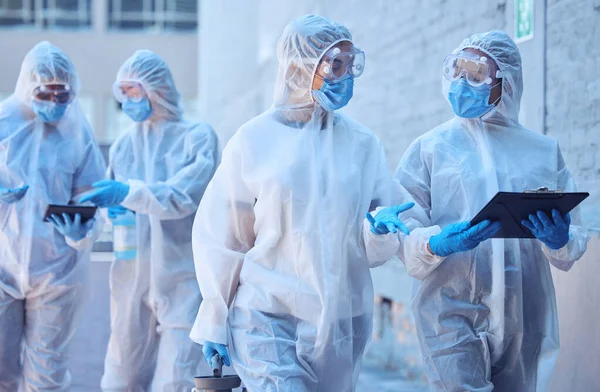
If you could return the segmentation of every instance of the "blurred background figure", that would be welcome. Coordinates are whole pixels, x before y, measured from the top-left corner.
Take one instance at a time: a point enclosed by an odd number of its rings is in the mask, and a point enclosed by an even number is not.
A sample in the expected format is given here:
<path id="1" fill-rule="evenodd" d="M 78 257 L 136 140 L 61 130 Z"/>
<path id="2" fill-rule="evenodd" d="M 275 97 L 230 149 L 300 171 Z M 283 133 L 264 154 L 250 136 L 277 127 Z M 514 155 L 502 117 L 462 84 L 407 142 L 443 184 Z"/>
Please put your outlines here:
<path id="1" fill-rule="evenodd" d="M 47 38 L 67 52 L 79 70 L 83 86 L 78 98 L 104 153 L 131 122 L 113 96 L 114 73 L 132 52 L 146 47 L 167 61 L 182 97 L 186 115 L 213 125 L 223 147 L 239 126 L 270 107 L 277 72 L 276 43 L 284 26 L 292 19 L 312 12 L 345 24 L 366 54 L 365 71 L 354 88 L 354 97 L 342 111 L 372 129 L 383 142 L 390 167 L 394 168 L 409 145 L 419 136 L 451 117 L 452 111 L 439 87 L 444 58 L 463 38 L 479 31 L 504 30 L 516 41 L 523 59 L 524 88 L 519 119 L 525 127 L 558 139 L 566 163 L 580 189 L 592 193 L 582 206 L 583 226 L 593 230 L 587 253 L 568 274 L 553 272 L 561 337 L 561 350 L 549 390 L 600 390 L 596 365 L 600 360 L 600 332 L 587 327 L 599 322 L 596 310 L 598 264 L 592 255 L 600 253 L 600 241 L 596 233 L 600 228 L 600 110 L 600 90 L 596 67 L 600 60 L 600 9 L 594 0 L 561 0 L 546 2 L 531 0 L 496 0 L 465 5 L 461 0 L 427 0 L 409 3 L 396 1 L 306 0 L 283 2 L 276 0 L 237 1 L 183 0 L 145 1 L 101 0 L 0 1 L 0 48 L 4 55 L 0 64 L 0 94 L 11 95 L 22 57 L 35 43 Z M 421 356 L 409 305 L 411 282 L 400 262 L 392 262 L 371 271 L 376 295 L 374 340 L 367 349 L 357 390 L 373 391 L 373 383 L 401 378 L 419 381 L 423 379 Z M 97 388 L 102 373 L 108 334 L 108 263 L 92 263 L 94 304 L 87 311 L 85 320 L 93 334 L 79 334 L 75 340 L 74 391 L 84 387 Z M 109 233 L 104 233 L 97 250 L 110 250 Z M 113 254 L 93 253 L 94 260 L 110 260 Z M 420 387 L 413 383 L 405 390 L 418 391 Z"/>
<path id="2" fill-rule="evenodd" d="M 119 235 L 131 236 L 129 252 L 116 252 L 110 275 L 111 297 L 111 333 L 101 387 L 106 391 L 128 391 L 140 388 L 155 391 L 173 390 L 186 391 L 193 387 L 193 377 L 199 374 L 202 366 L 201 348 L 188 338 L 201 298 L 199 288 L 195 278 L 191 239 L 192 225 L 199 203 L 219 161 L 218 140 L 213 130 L 206 124 L 184 120 L 181 99 L 168 66 L 162 58 L 149 50 L 139 50 L 122 65 L 113 88 L 115 96 L 125 112 L 135 123 L 110 147 L 108 180 L 93 185 L 95 189 L 82 199 L 109 210 L 109 216 L 116 221 L 120 215 L 132 215 L 134 233 L 115 232 L 115 246 Z"/>
<path id="3" fill-rule="evenodd" d="M 103 177 L 105 166 L 103 157 L 77 100 L 80 84 L 74 65 L 64 52 L 47 42 L 41 42 L 28 52 L 23 62 L 14 94 L 0 104 L 0 218 L 0 391 L 70 390 L 71 376 L 68 367 L 68 352 L 89 288 L 89 260 L 92 244 L 100 233 L 101 223 L 94 225 L 94 218 L 82 224 L 79 214 L 72 220 L 68 215 L 52 216 L 51 222 L 43 221 L 48 204 L 66 205 L 74 202 L 97 181 Z"/>
<path id="4" fill-rule="evenodd" d="M 111 143 L 127 128 L 131 121 L 120 109 L 120 105 L 115 99 L 112 92 L 115 74 L 125 59 L 138 49 L 149 49 L 159 54 L 169 63 L 178 84 L 187 117 L 197 118 L 198 60 L 198 0 L 125 1 L 121 0 L 71 0 L 39 1 L 17 0 L 13 1 L 0 1 L 0 33 L 2 50 L 16 56 L 7 56 L 0 66 L 0 96 L 9 94 L 13 86 L 8 76 L 18 72 L 19 60 L 32 45 L 46 38 L 68 52 L 79 71 L 83 87 L 79 99 L 85 114 L 94 130 L 96 138 L 106 153 Z"/>

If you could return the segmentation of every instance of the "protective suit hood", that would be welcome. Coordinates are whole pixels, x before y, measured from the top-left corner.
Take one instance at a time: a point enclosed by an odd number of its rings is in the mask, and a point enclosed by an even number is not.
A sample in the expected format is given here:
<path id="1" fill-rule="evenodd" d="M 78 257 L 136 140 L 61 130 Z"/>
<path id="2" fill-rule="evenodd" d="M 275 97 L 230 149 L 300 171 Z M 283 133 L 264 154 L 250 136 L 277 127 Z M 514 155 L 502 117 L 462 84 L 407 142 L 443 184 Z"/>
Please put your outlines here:
<path id="1" fill-rule="evenodd" d="M 42 41 L 34 46 L 26 55 L 22 63 L 15 90 L 15 95 L 25 106 L 30 106 L 32 101 L 32 94 L 34 89 L 42 85 L 55 84 L 68 84 L 73 92 L 74 96 L 78 95 L 80 88 L 80 81 L 73 64 L 68 56 L 60 49 L 47 41 Z"/>
<path id="2" fill-rule="evenodd" d="M 352 37 L 347 28 L 319 15 L 305 15 L 294 20 L 286 26 L 277 46 L 277 53 L 279 64 L 274 96 L 274 107 L 286 110 L 307 108 L 312 109 L 316 106 L 311 95 L 312 81 L 318 64 L 323 54 L 331 47 L 341 41 L 352 41 Z"/>
<path id="3" fill-rule="evenodd" d="M 152 106 L 153 113 L 149 120 L 153 121 L 160 119 L 172 121 L 181 119 L 183 115 L 183 106 L 181 96 L 175 85 L 175 81 L 167 64 L 160 56 L 149 50 L 138 50 L 128 59 L 124 63 L 119 70 L 116 79 L 117 83 L 124 82 L 137 82 L 142 86 Z"/>
<path id="4" fill-rule="evenodd" d="M 469 48 L 480 50 L 491 58 L 497 65 L 499 70 L 503 73 L 502 84 L 502 93 L 500 101 L 492 111 L 481 118 L 485 121 L 492 122 L 501 125 L 513 125 L 518 124 L 520 105 L 523 89 L 522 62 L 518 47 L 508 34 L 502 31 L 491 31 L 489 32 L 475 34 L 461 42 L 461 43 L 451 54 L 458 54 L 463 50 Z M 443 94 L 447 100 L 450 82 L 443 78 Z M 465 121 L 479 121 L 479 119 L 462 119 Z"/>

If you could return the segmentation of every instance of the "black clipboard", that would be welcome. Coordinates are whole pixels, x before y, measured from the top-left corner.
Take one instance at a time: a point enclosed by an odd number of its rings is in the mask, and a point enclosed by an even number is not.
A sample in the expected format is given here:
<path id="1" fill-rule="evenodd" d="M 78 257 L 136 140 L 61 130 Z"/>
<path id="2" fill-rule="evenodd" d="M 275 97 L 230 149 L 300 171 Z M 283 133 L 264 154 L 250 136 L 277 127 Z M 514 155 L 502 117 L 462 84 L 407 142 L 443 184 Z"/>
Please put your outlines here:
<path id="1" fill-rule="evenodd" d="M 68 214 L 73 221 L 76 214 L 81 214 L 81 222 L 84 223 L 93 218 L 96 213 L 97 207 L 91 206 L 69 205 L 48 205 L 44 217 L 44 221 L 48 221 L 48 218 L 53 215 L 56 215 L 60 216 L 64 213 Z"/>
<path id="2" fill-rule="evenodd" d="M 478 214 L 471 221 L 472 226 L 486 220 L 497 221 L 501 222 L 502 227 L 493 238 L 518 238 L 522 239 L 535 238 L 529 229 L 521 225 L 521 220 L 528 220 L 528 216 L 533 212 L 541 210 L 550 216 L 553 209 L 557 209 L 563 216 L 570 212 L 590 195 L 586 192 L 575 192 L 571 193 L 558 191 L 551 191 L 545 188 L 534 191 L 527 191 L 522 193 L 504 192 L 498 192 Z"/>

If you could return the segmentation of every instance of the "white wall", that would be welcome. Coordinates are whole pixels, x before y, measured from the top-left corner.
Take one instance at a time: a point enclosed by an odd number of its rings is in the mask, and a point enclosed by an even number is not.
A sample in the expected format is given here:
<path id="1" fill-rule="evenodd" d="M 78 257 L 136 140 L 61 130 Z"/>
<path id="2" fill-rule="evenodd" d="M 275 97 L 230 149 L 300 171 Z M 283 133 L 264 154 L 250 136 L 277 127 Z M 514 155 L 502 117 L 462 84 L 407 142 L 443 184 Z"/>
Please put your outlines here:
<path id="1" fill-rule="evenodd" d="M 597 307 L 600 302 L 600 233 L 593 233 L 586 255 L 574 265 L 573 269 L 567 273 L 553 269 L 553 275 L 558 307 L 561 350 L 556 365 L 549 392 L 563 392 L 567 391 L 588 392 L 595 392 L 600 391 L 600 324 L 600 312 Z"/>
<path id="2" fill-rule="evenodd" d="M 222 1 L 208 0 L 200 2 L 200 24 L 199 60 L 201 71 L 199 82 L 199 92 L 203 118 L 213 125 L 224 145 L 238 127 L 270 106 L 272 102 L 272 97 L 277 68 L 275 49 L 277 40 L 284 26 L 294 17 L 319 10 L 318 0 L 307 0 L 290 2 L 273 0 L 258 0 L 252 1 L 232 0 Z"/>

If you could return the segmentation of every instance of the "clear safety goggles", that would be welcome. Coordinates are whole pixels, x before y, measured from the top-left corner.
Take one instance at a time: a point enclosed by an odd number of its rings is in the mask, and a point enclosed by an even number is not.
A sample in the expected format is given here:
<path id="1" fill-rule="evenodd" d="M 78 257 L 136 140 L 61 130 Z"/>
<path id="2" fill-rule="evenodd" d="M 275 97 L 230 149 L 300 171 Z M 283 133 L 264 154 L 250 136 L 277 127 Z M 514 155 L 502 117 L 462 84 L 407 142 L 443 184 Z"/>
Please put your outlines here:
<path id="1" fill-rule="evenodd" d="M 72 100 L 73 94 L 71 87 L 67 84 L 50 84 L 48 85 L 42 85 L 35 88 L 33 92 L 33 99 L 40 101 L 52 101 L 59 104 L 67 104 Z"/>
<path id="2" fill-rule="evenodd" d="M 316 70 L 316 75 L 329 82 L 335 82 L 341 80 L 347 75 L 356 78 L 360 76 L 363 73 L 365 64 L 365 53 L 358 49 L 349 52 L 347 51 L 342 51 L 338 48 L 334 47 L 324 54 Z"/>
<path id="3" fill-rule="evenodd" d="M 121 103 L 125 102 L 127 100 L 136 103 L 140 102 L 147 96 L 141 84 L 137 82 L 118 82 L 113 85 L 113 93 L 116 100 Z"/>
<path id="4" fill-rule="evenodd" d="M 446 79 L 450 81 L 454 81 L 465 78 L 469 84 L 476 87 L 485 84 L 492 84 L 492 72 L 490 67 L 488 58 L 484 57 L 469 57 L 462 55 L 447 55 L 444 61 L 443 68 L 443 74 Z M 502 78 L 502 71 L 496 71 L 495 78 Z"/>

